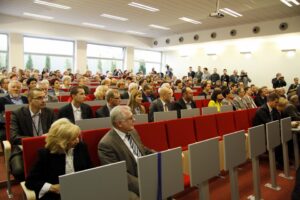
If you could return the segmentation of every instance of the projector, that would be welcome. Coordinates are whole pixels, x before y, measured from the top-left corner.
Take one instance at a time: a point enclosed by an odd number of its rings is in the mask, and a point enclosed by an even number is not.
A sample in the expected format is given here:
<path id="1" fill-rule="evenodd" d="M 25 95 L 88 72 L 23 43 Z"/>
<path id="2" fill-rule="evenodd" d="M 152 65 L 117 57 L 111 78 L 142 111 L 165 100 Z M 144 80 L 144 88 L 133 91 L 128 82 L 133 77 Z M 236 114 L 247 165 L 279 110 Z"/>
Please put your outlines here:
<path id="1" fill-rule="evenodd" d="M 214 13 L 210 13 L 209 16 L 212 17 L 219 18 L 223 18 L 224 16 L 225 15 L 219 12 L 212 12 Z"/>

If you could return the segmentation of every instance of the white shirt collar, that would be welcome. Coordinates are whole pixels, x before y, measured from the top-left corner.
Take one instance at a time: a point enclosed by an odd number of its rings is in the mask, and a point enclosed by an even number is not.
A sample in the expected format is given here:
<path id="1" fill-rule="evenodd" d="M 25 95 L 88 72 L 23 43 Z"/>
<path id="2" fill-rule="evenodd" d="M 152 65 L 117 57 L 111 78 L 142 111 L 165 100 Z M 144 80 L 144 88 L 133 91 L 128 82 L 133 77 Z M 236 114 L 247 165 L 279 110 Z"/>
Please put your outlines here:
<path id="1" fill-rule="evenodd" d="M 126 135 L 127 134 L 114 127 L 113 128 L 123 141 L 124 140 L 125 140 Z"/>
<path id="2" fill-rule="evenodd" d="M 267 106 L 269 110 L 270 113 L 273 109 L 269 106 L 269 105 L 267 102 Z"/>
<path id="3" fill-rule="evenodd" d="M 71 103 L 73 111 L 73 112 L 77 111 L 81 111 L 81 108 L 80 107 L 78 108 L 73 105 L 73 103 Z"/>
<path id="4" fill-rule="evenodd" d="M 41 114 L 41 110 L 37 113 L 36 114 L 32 112 L 31 108 L 29 106 L 29 112 L 30 110 L 31 117 L 36 116 L 39 114 Z"/>

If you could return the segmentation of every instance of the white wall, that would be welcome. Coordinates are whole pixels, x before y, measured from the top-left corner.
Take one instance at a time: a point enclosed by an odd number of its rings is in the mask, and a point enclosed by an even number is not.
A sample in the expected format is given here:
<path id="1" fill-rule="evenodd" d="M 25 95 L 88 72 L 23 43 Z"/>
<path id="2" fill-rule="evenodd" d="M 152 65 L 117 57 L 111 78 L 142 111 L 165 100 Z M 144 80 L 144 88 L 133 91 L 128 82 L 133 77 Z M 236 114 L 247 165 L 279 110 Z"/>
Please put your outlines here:
<path id="1" fill-rule="evenodd" d="M 295 34 L 289 34 L 278 36 L 272 36 L 257 38 L 252 38 L 236 40 L 220 41 L 218 42 L 201 44 L 196 46 L 182 46 L 176 47 L 176 50 L 163 52 L 163 65 L 168 64 L 173 68 L 174 74 L 181 78 L 183 75 L 187 75 L 188 67 L 193 66 L 195 71 L 198 66 L 207 67 L 211 73 L 214 67 L 217 67 L 219 73 L 222 73 L 223 68 L 227 68 L 230 75 L 234 69 L 238 69 L 239 72 L 243 69 L 247 72 L 253 83 L 259 86 L 267 85 L 271 87 L 271 79 L 274 78 L 276 73 L 280 72 L 284 75 L 286 80 L 289 85 L 294 77 L 300 77 L 300 33 Z M 283 49 L 296 49 L 296 54 L 292 57 L 288 57 L 287 54 L 281 51 Z M 252 58 L 245 58 L 245 56 L 239 53 L 242 51 L 252 51 Z M 207 53 L 216 53 L 218 56 L 208 56 Z"/>

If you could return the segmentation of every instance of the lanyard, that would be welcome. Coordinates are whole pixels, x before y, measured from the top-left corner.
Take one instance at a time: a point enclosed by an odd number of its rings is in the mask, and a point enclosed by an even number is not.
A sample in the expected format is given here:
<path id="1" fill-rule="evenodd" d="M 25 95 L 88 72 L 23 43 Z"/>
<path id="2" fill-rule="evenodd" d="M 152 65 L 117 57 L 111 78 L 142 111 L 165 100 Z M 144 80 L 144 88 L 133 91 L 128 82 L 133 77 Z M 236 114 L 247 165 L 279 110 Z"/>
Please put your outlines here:
<path id="1" fill-rule="evenodd" d="M 36 134 L 36 136 L 39 136 L 39 134 L 41 127 L 41 118 L 39 113 L 38 115 L 34 115 L 34 117 L 32 117 L 32 123 L 34 130 Z M 39 117 L 38 126 L 37 128 L 35 122 L 36 121 L 35 119 L 34 121 L 35 117 L 39 116 L 37 117 Z"/>

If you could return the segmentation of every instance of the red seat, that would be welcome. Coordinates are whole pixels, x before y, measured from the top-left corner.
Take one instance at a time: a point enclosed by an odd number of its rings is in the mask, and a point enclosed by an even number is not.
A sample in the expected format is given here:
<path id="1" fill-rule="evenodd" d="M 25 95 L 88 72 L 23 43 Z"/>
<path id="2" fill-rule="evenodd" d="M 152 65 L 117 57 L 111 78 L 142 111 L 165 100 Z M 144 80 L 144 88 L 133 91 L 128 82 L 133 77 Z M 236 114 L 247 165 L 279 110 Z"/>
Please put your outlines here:
<path id="1" fill-rule="evenodd" d="M 233 112 L 234 113 L 234 117 L 236 129 L 237 131 L 242 130 L 243 130 L 247 131 L 250 125 L 249 126 L 248 111 L 246 110 L 241 110 Z"/>
<path id="2" fill-rule="evenodd" d="M 248 116 L 250 128 L 252 126 L 252 122 L 257 110 L 259 109 L 257 108 L 254 108 L 246 110 L 248 111 Z"/>
<path id="3" fill-rule="evenodd" d="M 206 115 L 202 116 L 194 117 L 194 121 L 195 125 L 196 135 L 197 141 L 201 141 L 212 138 L 217 137 L 218 137 L 218 135 L 216 121 L 215 115 Z"/>
<path id="4" fill-rule="evenodd" d="M 22 139 L 23 152 L 23 156 L 24 170 L 25 177 L 27 177 L 31 169 L 36 162 L 38 157 L 38 150 L 43 148 L 45 145 L 45 136 L 38 136 L 36 137 L 31 137 Z"/>
<path id="5" fill-rule="evenodd" d="M 82 131 L 81 133 L 83 142 L 85 142 L 87 145 L 90 157 L 92 163 L 95 167 L 100 165 L 100 161 L 98 155 L 98 144 L 99 142 L 102 138 L 110 129 L 109 128 L 105 128 L 103 129 L 99 129 Z"/>
<path id="6" fill-rule="evenodd" d="M 179 119 L 171 120 L 166 122 L 168 140 L 169 142 L 169 148 L 173 148 L 181 146 L 183 150 L 187 150 L 187 145 L 196 142 L 194 123 L 193 118 L 182 118 L 184 119 Z"/>
<path id="7" fill-rule="evenodd" d="M 201 112 L 202 105 L 202 101 L 200 100 L 195 100 L 196 107 L 200 109 Z"/>
<path id="8" fill-rule="evenodd" d="M 177 101 L 181 98 L 182 94 L 183 93 L 174 93 L 173 95 L 176 101 Z"/>
<path id="9" fill-rule="evenodd" d="M 235 132 L 236 128 L 235 129 L 234 117 L 233 112 L 228 112 L 224 113 L 219 113 L 214 116 L 216 116 L 217 126 L 218 133 L 222 138 L 222 136 L 230 133 Z"/>
<path id="10" fill-rule="evenodd" d="M 208 107 L 208 106 L 210 99 L 203 99 L 201 100 L 202 104 L 202 107 Z"/>
<path id="11" fill-rule="evenodd" d="M 137 130 L 144 145 L 149 148 L 153 149 L 157 151 L 161 151 L 169 149 L 168 148 L 168 144 L 166 131 L 165 122 L 153 122 L 151 123 L 139 124 L 135 125 L 135 129 Z"/>
<path id="12" fill-rule="evenodd" d="M 12 111 L 5 111 L 5 126 L 6 136 L 6 140 L 10 140 L 10 130 L 11 116 Z"/>
<path id="13" fill-rule="evenodd" d="M 93 105 L 95 106 L 91 106 L 91 107 L 93 114 L 94 118 L 96 115 L 96 111 L 103 106 L 98 105 Z"/>
<path id="14" fill-rule="evenodd" d="M 146 113 L 149 113 L 150 104 L 152 103 L 148 102 L 144 102 L 141 104 L 145 107 Z"/>

